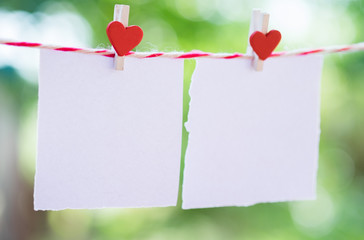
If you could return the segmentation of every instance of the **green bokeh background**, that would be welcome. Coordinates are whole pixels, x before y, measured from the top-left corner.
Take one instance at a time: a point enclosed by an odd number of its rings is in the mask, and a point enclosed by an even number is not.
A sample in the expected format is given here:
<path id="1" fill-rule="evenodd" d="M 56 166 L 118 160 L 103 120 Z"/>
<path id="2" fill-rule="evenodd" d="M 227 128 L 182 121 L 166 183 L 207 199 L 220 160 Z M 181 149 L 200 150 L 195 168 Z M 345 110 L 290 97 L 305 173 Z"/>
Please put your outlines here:
<path id="1" fill-rule="evenodd" d="M 33 183 L 35 164 L 37 101 L 37 78 L 36 74 L 37 50 L 19 49 L 1 46 L 0 51 L 0 239 L 208 239 L 290 239 L 364 239 L 364 52 L 326 55 L 322 79 L 321 137 L 317 197 L 317 201 L 260 204 L 250 207 L 229 207 L 210 209 L 180 210 L 181 201 L 179 197 L 178 207 L 142 209 L 68 210 L 56 212 L 33 212 Z M 251 8 L 261 8 L 271 13 L 271 27 L 282 31 L 283 39 L 278 50 L 290 50 L 364 41 L 364 0 L 260 0 L 256 1 L 240 0 L 144 0 L 134 1 L 94 0 L 90 1 L 74 0 L 1 0 L 0 5 L 0 38 L 14 38 L 19 41 L 33 41 L 83 47 L 109 47 L 105 31 L 108 22 L 112 20 L 114 4 L 127 4 L 131 7 L 129 23 L 142 26 L 145 36 L 137 51 L 189 51 L 195 49 L 212 52 L 246 52 Z M 187 60 L 185 64 L 184 91 L 184 122 L 187 118 L 189 100 L 188 91 L 190 80 L 195 64 L 195 60 Z M 183 160 L 188 137 L 187 132 L 183 128 Z M 46 18 L 55 20 L 47 23 Z"/>

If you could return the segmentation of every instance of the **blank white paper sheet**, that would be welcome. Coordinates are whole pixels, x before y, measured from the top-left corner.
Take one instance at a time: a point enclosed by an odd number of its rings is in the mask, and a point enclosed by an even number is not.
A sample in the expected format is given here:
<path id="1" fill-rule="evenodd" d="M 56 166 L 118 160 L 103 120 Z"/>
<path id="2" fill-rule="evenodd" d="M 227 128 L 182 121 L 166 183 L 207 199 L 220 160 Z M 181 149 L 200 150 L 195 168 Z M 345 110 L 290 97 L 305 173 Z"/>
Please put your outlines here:
<path id="1" fill-rule="evenodd" d="M 35 183 L 34 206 L 35 210 L 53 210 L 114 207 L 154 207 L 175 206 L 177 201 L 179 181 L 182 121 L 183 60 L 155 58 L 151 59 L 138 59 L 126 56 L 124 71 L 114 70 L 113 58 L 76 53 L 42 50 L 40 59 L 38 142 L 38 151 Z"/>
<path id="2" fill-rule="evenodd" d="M 191 99 L 188 120 L 185 126 L 189 134 L 185 163 L 183 191 L 183 209 L 229 206 L 247 206 L 259 203 L 298 200 L 307 200 L 315 198 L 320 128 L 320 81 L 323 57 L 318 55 L 287 57 L 271 58 L 265 61 L 263 71 L 258 73 L 251 67 L 251 60 L 241 59 L 228 60 L 206 59 L 198 59 L 191 85 L 190 93 Z"/>

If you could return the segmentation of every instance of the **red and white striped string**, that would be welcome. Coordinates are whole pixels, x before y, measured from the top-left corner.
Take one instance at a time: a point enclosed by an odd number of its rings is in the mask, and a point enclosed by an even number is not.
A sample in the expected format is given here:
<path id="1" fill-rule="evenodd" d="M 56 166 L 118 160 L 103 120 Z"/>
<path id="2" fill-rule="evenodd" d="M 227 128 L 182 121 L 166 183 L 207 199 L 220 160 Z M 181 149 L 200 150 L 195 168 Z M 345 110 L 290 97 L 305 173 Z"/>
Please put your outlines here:
<path id="1" fill-rule="evenodd" d="M 240 58 L 249 59 L 253 57 L 250 55 L 239 53 L 214 53 L 204 52 L 197 50 L 189 52 L 134 52 L 130 51 L 126 56 L 130 57 L 143 58 L 152 58 L 156 57 L 173 58 L 187 59 L 194 58 L 206 58 L 229 59 Z M 49 49 L 59 51 L 75 52 L 87 54 L 100 55 L 108 57 L 114 57 L 115 53 L 109 49 L 93 49 L 81 48 L 67 47 L 43 44 L 39 43 L 9 41 L 0 39 L 0 44 L 19 47 L 24 47 L 44 49 Z M 313 54 L 325 54 L 332 53 L 345 52 L 364 51 L 364 42 L 355 44 L 336 46 L 327 47 L 305 50 L 299 50 L 280 52 L 273 52 L 270 57 L 297 56 L 301 56 Z"/>

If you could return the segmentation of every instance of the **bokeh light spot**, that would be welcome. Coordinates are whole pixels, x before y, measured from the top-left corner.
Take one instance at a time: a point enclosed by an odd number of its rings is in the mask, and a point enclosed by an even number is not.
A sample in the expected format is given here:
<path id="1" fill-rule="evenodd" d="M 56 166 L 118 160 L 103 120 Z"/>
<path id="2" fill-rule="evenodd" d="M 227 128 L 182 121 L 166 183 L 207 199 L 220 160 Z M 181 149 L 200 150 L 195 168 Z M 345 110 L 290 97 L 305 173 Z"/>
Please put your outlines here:
<path id="1" fill-rule="evenodd" d="M 308 235 L 318 237 L 323 236 L 327 234 L 332 230 L 335 220 L 336 211 L 333 200 L 332 200 L 330 195 L 323 188 L 319 188 L 317 200 L 311 201 L 294 202 L 290 203 L 290 209 L 291 215 L 298 228 Z"/>

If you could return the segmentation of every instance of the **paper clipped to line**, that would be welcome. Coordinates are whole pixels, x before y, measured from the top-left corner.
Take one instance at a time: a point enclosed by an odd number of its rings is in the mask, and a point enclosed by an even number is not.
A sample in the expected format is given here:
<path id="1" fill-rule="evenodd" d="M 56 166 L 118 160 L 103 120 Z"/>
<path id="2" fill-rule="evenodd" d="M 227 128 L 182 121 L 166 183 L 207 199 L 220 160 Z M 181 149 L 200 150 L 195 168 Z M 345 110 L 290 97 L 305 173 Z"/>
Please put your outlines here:
<path id="1" fill-rule="evenodd" d="M 176 205 L 178 192 L 182 125 L 183 60 L 157 59 L 125 59 L 125 71 L 115 71 L 113 67 L 113 59 L 100 56 L 41 50 L 39 94 L 38 151 L 35 184 L 35 210 L 51 210 L 114 207 L 155 207 Z"/>
<path id="2" fill-rule="evenodd" d="M 232 60 L 198 59 L 190 90 L 191 99 L 190 110 L 186 127 L 189 133 L 189 139 L 185 162 L 183 190 L 183 209 L 228 206 L 249 206 L 257 203 L 314 199 L 315 195 L 320 127 L 320 81 L 323 58 L 320 54 L 309 56 L 296 56 L 284 58 L 273 58 L 266 60 L 263 73 L 254 71 L 249 60 L 239 59 Z"/>

